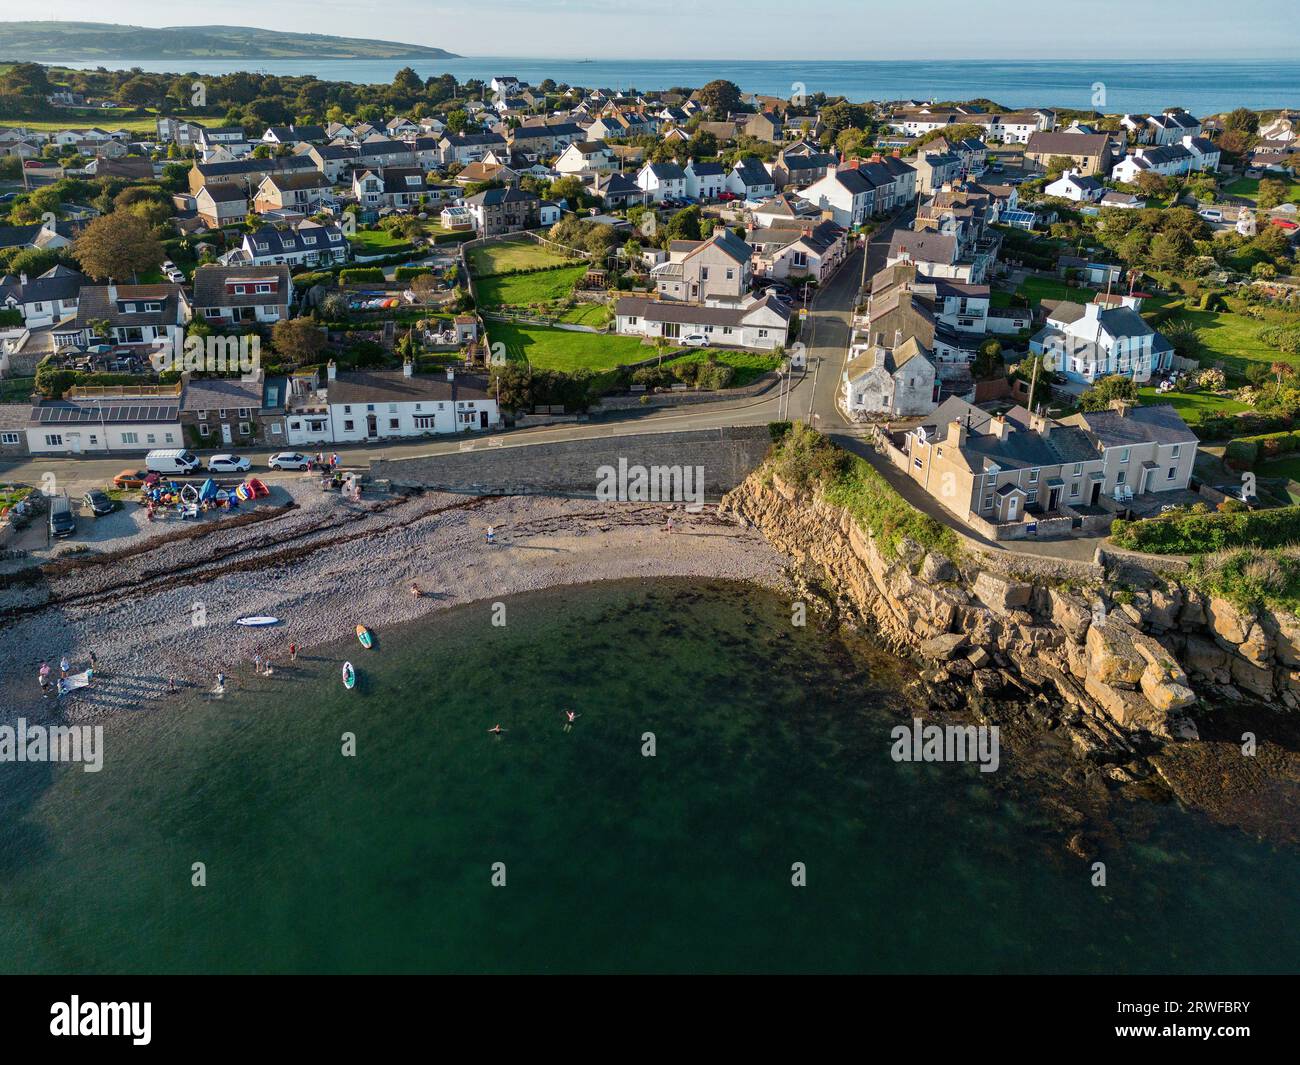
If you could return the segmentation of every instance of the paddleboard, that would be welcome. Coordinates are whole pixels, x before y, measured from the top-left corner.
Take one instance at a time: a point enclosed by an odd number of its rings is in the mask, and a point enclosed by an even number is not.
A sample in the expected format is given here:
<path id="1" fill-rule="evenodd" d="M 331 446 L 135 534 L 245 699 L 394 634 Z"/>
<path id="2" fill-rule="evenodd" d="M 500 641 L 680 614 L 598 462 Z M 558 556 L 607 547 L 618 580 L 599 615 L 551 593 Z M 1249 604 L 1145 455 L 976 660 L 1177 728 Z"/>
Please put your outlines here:
<path id="1" fill-rule="evenodd" d="M 359 641 L 363 647 L 370 649 L 373 644 L 373 638 L 371 632 L 363 624 L 356 624 L 356 634 Z"/>
<path id="2" fill-rule="evenodd" d="M 279 618 L 268 616 L 249 616 L 237 619 L 236 623 L 243 626 L 258 627 L 274 625 L 279 623 Z"/>
<path id="3" fill-rule="evenodd" d="M 354 688 L 356 681 L 356 676 L 354 668 L 350 662 L 344 662 L 342 669 L 342 677 L 345 688 L 351 689 Z"/>

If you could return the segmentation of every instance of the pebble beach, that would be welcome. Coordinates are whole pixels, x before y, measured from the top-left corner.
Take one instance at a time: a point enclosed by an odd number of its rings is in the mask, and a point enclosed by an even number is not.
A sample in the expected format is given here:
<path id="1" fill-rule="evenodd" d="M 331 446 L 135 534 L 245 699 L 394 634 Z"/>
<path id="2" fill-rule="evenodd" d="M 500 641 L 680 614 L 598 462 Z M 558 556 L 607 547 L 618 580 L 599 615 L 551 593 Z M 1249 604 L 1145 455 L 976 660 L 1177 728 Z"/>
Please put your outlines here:
<path id="1" fill-rule="evenodd" d="M 272 497 L 235 519 L 210 516 L 196 525 L 141 526 L 135 535 L 0 575 L 0 697 L 8 717 L 75 722 L 136 710 L 168 695 L 170 687 L 212 689 L 218 672 L 226 674 L 228 693 L 254 675 L 255 661 L 287 663 L 291 643 L 303 651 L 349 636 L 358 622 L 377 630 L 465 603 L 506 601 L 511 595 L 592 581 L 700 576 L 783 586 L 786 560 L 755 531 L 719 518 L 712 505 L 694 514 L 666 504 L 613 503 L 535 496 L 480 497 L 435 493 L 345 500 L 303 481 L 278 486 Z M 95 680 L 60 699 L 43 698 L 37 679 L 40 662 L 69 657 L 72 673 L 85 670 L 91 651 L 96 655 Z M 252 614 L 276 617 L 280 623 L 266 628 L 243 628 L 235 620 Z"/>

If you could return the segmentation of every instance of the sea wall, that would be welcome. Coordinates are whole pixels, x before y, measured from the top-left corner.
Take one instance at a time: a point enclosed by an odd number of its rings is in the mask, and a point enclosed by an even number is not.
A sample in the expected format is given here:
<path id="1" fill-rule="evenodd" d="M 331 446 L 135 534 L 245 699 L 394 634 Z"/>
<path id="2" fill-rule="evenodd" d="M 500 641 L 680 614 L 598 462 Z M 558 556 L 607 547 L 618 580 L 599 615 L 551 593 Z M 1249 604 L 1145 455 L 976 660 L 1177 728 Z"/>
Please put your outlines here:
<path id="1" fill-rule="evenodd" d="M 475 441 L 475 450 L 404 459 L 378 460 L 371 464 L 371 477 L 389 481 L 395 486 L 490 495 L 540 494 L 595 496 L 601 467 L 618 468 L 621 459 L 630 467 L 699 467 L 702 471 L 705 497 L 713 501 L 738 485 L 761 462 L 772 441 L 766 425 L 714 429 L 582 438 L 559 442 L 493 447 L 486 441 Z"/>
<path id="2" fill-rule="evenodd" d="M 828 503 L 818 491 L 797 490 L 764 466 L 723 499 L 722 513 L 760 529 L 839 609 L 873 629 L 888 646 L 928 663 L 927 680 L 936 692 L 967 690 L 983 695 L 1013 691 L 1058 695 L 1072 710 L 1063 722 L 1080 753 L 1102 756 L 1106 751 L 1129 750 L 1146 739 L 1190 741 L 1199 737 L 1194 719 L 1208 699 L 1253 699 L 1293 710 L 1300 706 L 1300 618 L 1267 610 L 1250 610 L 1181 585 L 1166 572 L 1144 571 L 1131 555 L 1119 560 L 1126 585 L 1122 589 L 1106 562 L 1073 562 L 993 550 L 964 550 L 960 559 L 947 558 L 904 539 L 894 558 L 842 508 Z"/>

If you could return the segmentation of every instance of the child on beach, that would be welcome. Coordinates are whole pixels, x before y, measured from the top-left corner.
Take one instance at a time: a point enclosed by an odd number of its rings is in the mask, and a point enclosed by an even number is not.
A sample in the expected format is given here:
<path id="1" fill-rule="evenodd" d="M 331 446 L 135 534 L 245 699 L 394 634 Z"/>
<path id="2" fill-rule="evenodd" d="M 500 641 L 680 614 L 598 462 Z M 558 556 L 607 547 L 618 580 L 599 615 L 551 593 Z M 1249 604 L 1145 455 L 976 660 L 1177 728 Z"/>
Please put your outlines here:
<path id="1" fill-rule="evenodd" d="M 489 544 L 494 544 L 495 540 L 495 531 L 493 526 L 489 525 L 486 531 L 486 542 Z"/>
<path id="2" fill-rule="evenodd" d="M 70 667 L 70 663 L 66 654 L 60 658 L 60 672 L 62 678 L 66 678 Z"/>
<path id="3" fill-rule="evenodd" d="M 289 649 L 289 655 L 291 661 L 296 661 L 297 646 L 296 643 L 291 643 Z"/>

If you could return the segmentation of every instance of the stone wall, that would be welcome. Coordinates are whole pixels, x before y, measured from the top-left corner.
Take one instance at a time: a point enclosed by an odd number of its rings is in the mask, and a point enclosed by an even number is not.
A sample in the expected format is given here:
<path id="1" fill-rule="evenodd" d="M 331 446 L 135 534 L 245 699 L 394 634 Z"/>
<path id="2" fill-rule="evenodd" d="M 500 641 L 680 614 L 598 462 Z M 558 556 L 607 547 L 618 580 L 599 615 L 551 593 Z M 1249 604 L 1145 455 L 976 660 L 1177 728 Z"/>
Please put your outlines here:
<path id="1" fill-rule="evenodd" d="M 1198 735 L 1194 720 L 1206 699 L 1254 699 L 1294 709 L 1300 706 L 1300 619 L 1268 610 L 1250 610 L 1199 592 L 1151 570 L 1139 581 L 1139 562 L 1130 555 L 1121 559 L 1125 588 L 1103 562 L 1083 563 L 969 547 L 953 560 L 905 540 L 894 558 L 842 508 L 785 484 L 766 467 L 724 498 L 722 512 L 757 527 L 832 596 L 840 609 L 868 624 L 888 646 L 932 663 L 928 681 L 938 690 L 1045 692 L 1059 696 L 1076 714 L 1064 723 L 1076 748 L 1086 755 L 1132 749 L 1141 739 L 1192 740 Z"/>
<path id="2" fill-rule="evenodd" d="M 762 461 L 772 441 L 765 425 L 704 430 L 595 437 L 553 443 L 490 447 L 486 440 L 475 442 L 476 450 L 406 459 L 374 461 L 370 473 L 375 480 L 390 480 L 394 486 L 496 495 L 519 494 L 594 496 L 601 466 L 617 467 L 621 458 L 630 466 L 702 467 L 706 499 L 715 500 L 741 483 Z"/>

